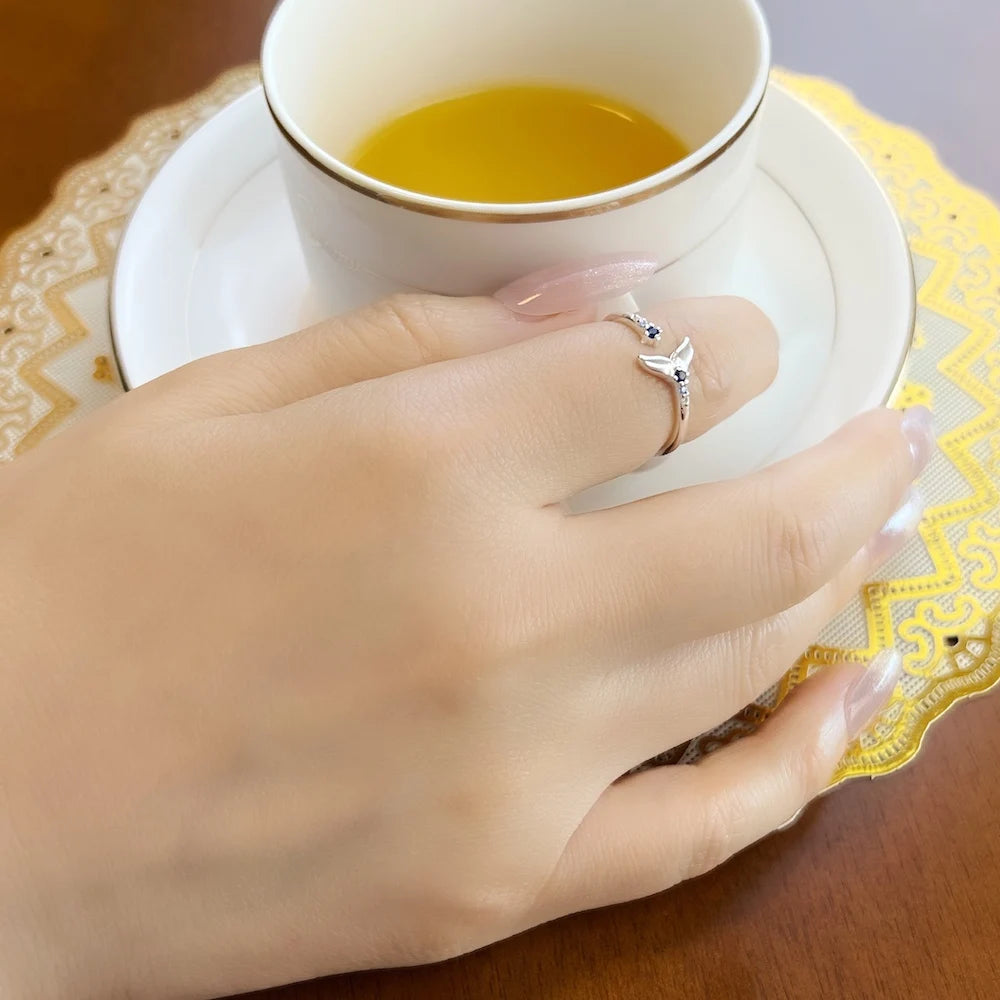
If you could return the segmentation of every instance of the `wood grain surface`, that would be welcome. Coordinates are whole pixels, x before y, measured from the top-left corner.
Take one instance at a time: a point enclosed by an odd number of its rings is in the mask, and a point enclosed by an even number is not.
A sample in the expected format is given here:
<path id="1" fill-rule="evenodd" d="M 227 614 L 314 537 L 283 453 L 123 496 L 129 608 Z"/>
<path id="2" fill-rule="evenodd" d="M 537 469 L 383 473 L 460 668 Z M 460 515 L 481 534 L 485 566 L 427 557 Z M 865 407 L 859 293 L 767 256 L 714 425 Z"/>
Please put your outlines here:
<path id="1" fill-rule="evenodd" d="M 568 919 L 448 964 L 424 969 L 343 977 L 260 994 L 272 1000 L 413 1000 L 481 998 L 583 1000 L 690 998 L 988 998 L 1000 995 L 1000 800 L 1000 695 L 962 705 L 931 731 L 918 762 L 890 778 L 847 786 L 814 806 L 797 826 L 756 846 L 711 875 L 648 901 Z M 254 58 L 272 0 L 0 0 L 0 238 L 41 210 L 57 177 L 71 164 L 105 149 L 140 112 L 191 95 L 228 67 Z M 824 71 L 854 86 L 870 107 L 926 131 L 946 149 L 953 165 L 998 195 L 1000 156 L 993 104 L 1000 89 L 997 0 L 963 0 L 953 5 L 913 0 L 849 0 L 821 5 L 808 0 L 764 0 L 774 23 L 778 60 L 798 69 Z M 894 49 L 885 36 L 898 23 L 905 46 Z M 933 70 L 921 68 L 922 57 L 938 53 Z M 943 42 L 949 64 L 940 63 Z"/>

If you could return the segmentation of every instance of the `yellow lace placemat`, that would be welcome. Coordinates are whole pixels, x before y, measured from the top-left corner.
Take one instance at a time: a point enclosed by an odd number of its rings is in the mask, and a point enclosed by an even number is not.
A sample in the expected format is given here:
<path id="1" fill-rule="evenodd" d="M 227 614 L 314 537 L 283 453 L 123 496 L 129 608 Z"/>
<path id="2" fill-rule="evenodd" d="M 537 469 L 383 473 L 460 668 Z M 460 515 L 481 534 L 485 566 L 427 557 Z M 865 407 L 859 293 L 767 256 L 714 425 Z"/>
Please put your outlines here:
<path id="1" fill-rule="evenodd" d="M 921 482 L 930 506 L 919 538 L 885 568 L 886 579 L 873 583 L 821 636 L 783 683 L 724 726 L 670 753 L 668 760 L 688 762 L 755 729 L 793 685 L 824 664 L 845 659 L 864 661 L 894 643 L 905 652 L 905 677 L 891 705 L 846 756 L 837 779 L 885 774 L 915 756 L 928 726 L 962 698 L 988 690 L 1000 677 L 1000 518 L 997 514 L 1000 452 L 1000 213 L 986 197 L 960 184 L 941 164 L 921 136 L 880 120 L 831 83 L 776 70 L 775 76 L 845 132 L 888 189 L 909 235 L 918 286 L 918 322 L 905 385 L 896 405 L 923 403 L 934 409 L 942 448 Z M 46 212 L 0 248 L 0 460 L 9 460 L 122 392 L 113 357 L 108 316 L 108 297 L 115 250 L 130 212 L 164 160 L 197 126 L 257 82 L 257 68 L 247 67 L 226 74 L 213 87 L 188 102 L 142 117 L 115 148 L 66 174 Z"/>

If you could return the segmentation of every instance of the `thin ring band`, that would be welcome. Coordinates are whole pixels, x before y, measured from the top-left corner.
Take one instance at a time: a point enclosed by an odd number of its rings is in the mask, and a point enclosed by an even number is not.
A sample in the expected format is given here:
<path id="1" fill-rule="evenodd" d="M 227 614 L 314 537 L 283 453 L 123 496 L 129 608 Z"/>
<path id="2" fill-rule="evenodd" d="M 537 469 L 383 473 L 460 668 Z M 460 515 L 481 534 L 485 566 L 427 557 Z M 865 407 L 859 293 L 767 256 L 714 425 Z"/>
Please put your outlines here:
<path id="1" fill-rule="evenodd" d="M 674 418 L 672 432 L 659 454 L 668 455 L 681 446 L 685 441 L 690 414 L 690 398 L 689 375 L 694 356 L 694 350 L 689 338 L 685 338 L 670 355 L 640 353 L 636 361 L 644 371 L 657 377 L 671 386 L 674 405 Z M 638 335 L 645 346 L 660 346 L 662 339 L 662 330 L 638 313 L 608 315 L 606 319 L 626 326 Z"/>

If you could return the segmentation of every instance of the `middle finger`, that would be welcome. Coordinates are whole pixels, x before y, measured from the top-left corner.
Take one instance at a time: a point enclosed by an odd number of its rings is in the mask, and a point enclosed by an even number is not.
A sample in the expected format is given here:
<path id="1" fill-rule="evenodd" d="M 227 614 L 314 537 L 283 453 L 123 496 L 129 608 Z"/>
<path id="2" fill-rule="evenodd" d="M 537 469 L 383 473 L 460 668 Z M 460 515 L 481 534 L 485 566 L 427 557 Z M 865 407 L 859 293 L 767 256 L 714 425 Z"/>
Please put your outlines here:
<path id="1" fill-rule="evenodd" d="M 861 416 L 815 448 L 741 480 L 699 486 L 613 509 L 569 518 L 563 528 L 572 537 L 570 564 L 561 570 L 578 591 L 574 604 L 587 609 L 592 623 L 590 641 L 619 651 L 627 646 L 640 656 L 767 618 L 799 603 L 826 584 L 885 525 L 932 454 L 933 431 L 927 411 L 917 407 L 904 413 L 880 409 Z"/>

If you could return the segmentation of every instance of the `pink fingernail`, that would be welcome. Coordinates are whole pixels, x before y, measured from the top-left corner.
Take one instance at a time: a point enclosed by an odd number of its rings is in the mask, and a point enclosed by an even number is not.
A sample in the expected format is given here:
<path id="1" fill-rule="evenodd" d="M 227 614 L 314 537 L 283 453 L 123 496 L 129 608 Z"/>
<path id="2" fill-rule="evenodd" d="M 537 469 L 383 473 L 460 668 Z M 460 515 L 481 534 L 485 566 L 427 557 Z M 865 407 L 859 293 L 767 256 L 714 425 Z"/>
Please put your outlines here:
<path id="1" fill-rule="evenodd" d="M 902 656 L 896 650 L 884 650 L 877 655 L 862 675 L 850 687 L 845 694 L 844 707 L 846 728 L 849 739 L 854 739 L 869 726 L 889 702 L 901 677 L 903 664 Z"/>
<path id="2" fill-rule="evenodd" d="M 922 493 L 915 487 L 908 492 L 901 505 L 883 527 L 871 545 L 872 560 L 879 564 L 900 549 L 905 542 L 915 534 L 924 514 L 925 502 Z"/>
<path id="3" fill-rule="evenodd" d="M 589 304 L 628 293 L 649 279 L 659 268 L 658 261 L 646 255 L 609 255 L 540 270 L 513 282 L 495 293 L 495 298 L 513 312 L 529 316 L 548 316 L 581 308 Z"/>
<path id="4" fill-rule="evenodd" d="M 924 406 L 915 406 L 905 410 L 901 427 L 904 436 L 909 444 L 914 464 L 914 474 L 918 475 L 926 468 L 936 449 L 936 439 L 932 412 Z"/>

